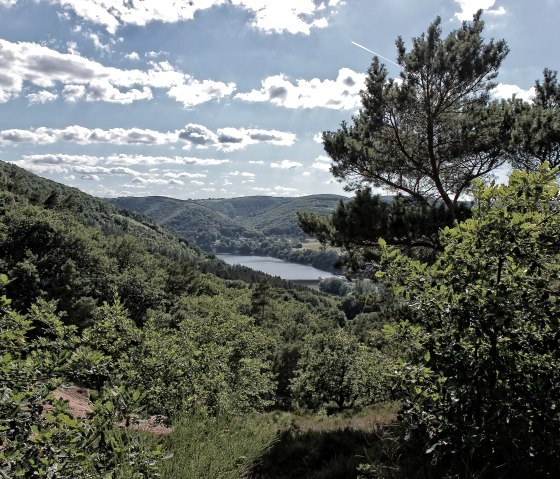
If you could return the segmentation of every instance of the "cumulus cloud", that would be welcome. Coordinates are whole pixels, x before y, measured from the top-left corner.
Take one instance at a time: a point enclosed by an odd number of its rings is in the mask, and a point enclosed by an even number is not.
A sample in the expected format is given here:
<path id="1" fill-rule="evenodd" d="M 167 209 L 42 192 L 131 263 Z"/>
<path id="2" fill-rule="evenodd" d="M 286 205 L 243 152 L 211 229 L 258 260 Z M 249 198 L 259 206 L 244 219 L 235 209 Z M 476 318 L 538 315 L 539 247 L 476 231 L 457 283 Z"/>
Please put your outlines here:
<path id="1" fill-rule="evenodd" d="M 311 167 L 318 170 L 328 172 L 330 169 L 330 164 L 322 162 L 314 162 Z"/>
<path id="2" fill-rule="evenodd" d="M 331 163 L 331 158 L 325 155 L 321 155 L 316 158 L 314 163 L 311 166 L 311 168 L 322 171 L 326 172 L 330 171 Z"/>
<path id="3" fill-rule="evenodd" d="M 216 133 L 201 125 L 189 124 L 180 130 L 163 132 L 148 129 L 132 128 L 93 129 L 75 125 L 59 129 L 42 127 L 26 130 L 16 129 L 0 130 L 0 144 L 7 144 L 30 143 L 39 145 L 60 142 L 70 142 L 84 145 L 102 143 L 117 145 L 168 145 L 177 143 L 181 141 L 186 143 L 185 150 L 192 147 L 203 148 L 213 146 L 222 151 L 231 151 L 245 148 L 250 145 L 262 143 L 279 146 L 291 146 L 295 141 L 296 135 L 292 133 L 272 130 L 226 128 L 218 129 Z"/>
<path id="4" fill-rule="evenodd" d="M 206 159 L 191 157 L 186 157 L 176 156 L 172 157 L 160 156 L 134 155 L 118 154 L 120 155 L 112 155 L 105 158 L 106 163 L 122 165 L 150 165 L 148 166 L 165 164 L 182 165 L 191 165 L 214 166 L 230 163 L 230 160 L 226 159 Z"/>
<path id="5" fill-rule="evenodd" d="M 42 154 L 24 155 L 21 160 L 13 162 L 19 166 L 35 173 L 47 173 L 62 174 L 75 173 L 87 175 L 127 175 L 135 177 L 143 177 L 151 175 L 132 169 L 135 166 L 140 167 L 144 166 L 170 164 L 178 165 L 209 166 L 215 166 L 230 163 L 228 159 L 210 159 L 190 157 L 175 157 L 132 155 L 120 155 L 98 156 L 62 154 Z M 165 174 L 163 180 L 178 180 L 182 178 L 202 178 L 207 175 L 203 173 L 178 172 L 177 174 Z"/>
<path id="6" fill-rule="evenodd" d="M 287 160 L 283 160 L 279 163 L 274 162 L 270 164 L 271 168 L 284 169 L 294 169 L 302 166 L 302 164 L 298 162 Z"/>
<path id="7" fill-rule="evenodd" d="M 56 100 L 58 98 L 58 94 L 50 92 L 46 90 L 42 90 L 35 93 L 29 94 L 28 93 L 27 98 L 30 104 L 42 104 Z"/>
<path id="8" fill-rule="evenodd" d="M 0 98 L 0 103 L 19 96 L 25 86 L 37 87 L 54 95 L 59 87 L 65 100 L 71 102 L 82 100 L 89 101 L 101 101 L 124 104 L 153 98 L 153 89 L 162 89 L 169 96 L 188 108 L 210 101 L 221 99 L 232 94 L 235 89 L 235 84 L 206 80 L 201 81 L 175 68 L 167 62 L 150 63 L 148 70 L 134 69 L 130 70 L 108 67 L 100 63 L 86 58 L 76 53 L 62 53 L 42 45 L 26 42 L 14 43 L 0 39 Z"/>
<path id="9" fill-rule="evenodd" d="M 42 127 L 29 130 L 18 130 L 16 129 L 0 131 L 0 144 L 17 143 L 49 144 L 63 141 L 76 143 L 84 145 L 99 143 L 105 143 L 117 145 L 132 145 L 136 144 L 149 145 L 160 145 L 174 143 L 178 141 L 178 136 L 177 132 L 162 132 L 146 129 L 133 128 L 129 129 L 117 128 L 107 130 L 99 129 L 91 129 L 76 125 L 72 125 L 65 128 L 59 129 Z"/>
<path id="10" fill-rule="evenodd" d="M 249 172 L 243 172 L 236 171 L 228 173 L 229 176 L 239 176 L 244 177 L 253 178 L 257 175 L 256 174 Z"/>
<path id="11" fill-rule="evenodd" d="M 533 87 L 527 90 L 525 90 L 516 85 L 500 83 L 491 91 L 492 95 L 497 98 L 502 99 L 508 99 L 514 96 L 526 102 L 531 103 L 535 96 L 535 88 Z"/>
<path id="12" fill-rule="evenodd" d="M 181 130 L 178 133 L 179 138 L 187 142 L 186 149 L 193 147 L 202 148 L 213 146 L 220 150 L 227 151 L 232 151 L 246 148 L 247 146 L 262 143 L 278 146 L 289 146 L 293 145 L 296 139 L 296 134 L 274 130 L 268 130 L 237 128 L 221 128 L 214 132 L 204 126 L 196 124 L 188 124 Z"/>
<path id="13" fill-rule="evenodd" d="M 354 109 L 361 105 L 360 91 L 364 86 L 366 75 L 359 73 L 347 68 L 341 68 L 336 80 L 322 80 L 315 78 L 308 80 L 300 79 L 293 83 L 283 74 L 268 77 L 262 81 L 261 89 L 245 93 L 238 93 L 235 98 L 250 102 L 267 102 L 288 108 L 315 108 L 320 107 L 334 109 Z"/>
<path id="14" fill-rule="evenodd" d="M 312 28 L 325 28 L 328 24 L 328 19 L 324 16 L 317 16 L 317 13 L 321 11 L 318 6 L 311 0 L 284 0 L 280 1 L 258 0 L 232 0 L 233 4 L 250 11 L 255 15 L 252 23 L 255 27 L 268 33 L 281 32 L 288 32 L 294 34 L 301 33 L 309 35 Z"/>
<path id="15" fill-rule="evenodd" d="M 201 148 L 205 148 L 214 145 L 218 143 L 218 138 L 216 134 L 204 126 L 192 123 L 187 125 L 181 130 L 180 130 L 178 135 L 180 139 L 188 143 L 189 147 L 194 146 Z"/>
<path id="16" fill-rule="evenodd" d="M 331 0 L 317 6 L 313 0 L 284 0 L 280 1 L 260 0 L 202 0 L 178 2 L 174 0 L 145 0 L 134 2 L 126 2 L 118 0 L 49 0 L 89 22 L 103 26 L 111 34 L 115 34 L 118 28 L 125 25 L 143 26 L 154 21 L 172 23 L 194 19 L 196 11 L 207 10 L 215 6 L 228 4 L 251 13 L 253 27 L 268 33 L 279 33 L 284 32 L 309 35 L 312 28 L 325 28 L 328 24 L 328 17 L 336 11 L 335 7 L 345 4 L 339 0 Z M 15 4 L 18 0 L 0 0 L 0 5 L 9 7 Z"/>
<path id="17" fill-rule="evenodd" d="M 207 175 L 203 173 L 198 173 L 178 172 L 167 172 L 162 176 L 176 179 L 181 178 L 205 178 Z"/>
<path id="18" fill-rule="evenodd" d="M 138 61 L 140 58 L 139 54 L 136 52 L 134 51 L 124 55 L 125 58 L 132 61 Z"/>
<path id="19" fill-rule="evenodd" d="M 465 21 L 472 20 L 474 14 L 480 9 L 484 9 L 486 14 L 495 15 L 504 15 L 506 12 L 505 8 L 501 6 L 496 9 L 492 9 L 497 0 L 455 0 L 456 3 L 460 5 L 461 11 L 455 13 L 456 18 L 461 21 Z"/>
<path id="20" fill-rule="evenodd" d="M 136 177 L 131 182 L 142 185 L 184 185 L 184 182 L 180 180 L 174 179 L 147 178 Z"/>
<path id="21" fill-rule="evenodd" d="M 188 84 L 184 83 L 173 86 L 168 90 L 168 96 L 183 104 L 184 108 L 190 108 L 203 103 L 216 99 L 220 99 L 229 96 L 234 92 L 236 87 L 234 83 L 225 83 L 208 80 L 201 81 L 192 81 Z"/>
<path id="22" fill-rule="evenodd" d="M 282 196 L 287 195 L 292 195 L 298 191 L 296 188 L 287 187 L 281 186 L 275 186 L 270 193 L 270 194 L 274 195 L 278 195 Z"/>

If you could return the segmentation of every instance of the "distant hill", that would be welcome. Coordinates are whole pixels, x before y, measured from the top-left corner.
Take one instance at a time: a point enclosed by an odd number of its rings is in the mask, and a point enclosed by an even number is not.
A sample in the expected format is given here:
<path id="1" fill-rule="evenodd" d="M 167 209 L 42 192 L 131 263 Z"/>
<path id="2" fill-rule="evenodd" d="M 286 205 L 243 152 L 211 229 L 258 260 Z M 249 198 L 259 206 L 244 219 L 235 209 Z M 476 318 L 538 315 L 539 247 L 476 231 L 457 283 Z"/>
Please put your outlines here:
<path id="1" fill-rule="evenodd" d="M 120 207 L 140 212 L 146 215 L 203 248 L 208 249 L 221 241 L 229 239 L 242 239 L 263 240 L 272 236 L 278 237 L 305 238 L 297 223 L 296 211 L 310 211 L 323 215 L 331 214 L 341 200 L 346 200 L 344 196 L 323 194 L 295 198 L 255 196 L 225 199 L 181 200 L 157 196 L 151 197 L 129 197 L 112 199 L 114 203 Z"/>

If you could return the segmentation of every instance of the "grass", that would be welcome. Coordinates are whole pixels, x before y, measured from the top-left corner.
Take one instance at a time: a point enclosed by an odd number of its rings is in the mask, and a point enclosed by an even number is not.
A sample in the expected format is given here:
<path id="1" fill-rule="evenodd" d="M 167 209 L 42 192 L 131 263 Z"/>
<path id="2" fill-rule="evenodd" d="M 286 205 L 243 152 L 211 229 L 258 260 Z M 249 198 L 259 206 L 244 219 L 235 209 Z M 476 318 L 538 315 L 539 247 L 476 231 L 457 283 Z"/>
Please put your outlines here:
<path id="1" fill-rule="evenodd" d="M 385 460 L 385 429 L 396 420 L 397 405 L 392 404 L 368 408 L 358 412 L 340 414 L 331 416 L 321 415 L 285 415 L 284 422 L 288 419 L 290 427 L 283 429 L 279 439 L 249 474 L 249 479 L 354 479 L 358 477 L 358 465 L 376 460 Z"/>
<path id="2" fill-rule="evenodd" d="M 236 479 L 245 475 L 260 459 L 277 440 L 280 425 L 271 417 L 264 416 L 228 417 L 211 418 L 200 415 L 189 415 L 174 423 L 173 432 L 167 439 L 167 450 L 171 456 L 162 463 L 163 479 Z"/>
<path id="3" fill-rule="evenodd" d="M 365 463 L 381 465 L 375 471 L 387 471 L 396 459 L 397 443 L 391 440 L 398 435 L 394 432 L 398 404 L 383 404 L 359 410 L 332 415 L 320 414 L 297 414 L 281 412 L 230 418 L 226 417 L 210 418 L 200 415 L 185 416 L 174 424 L 173 433 L 166 438 L 168 458 L 162 464 L 162 479 L 356 479 L 358 475 L 358 466 Z M 392 478 L 398 476 L 383 473 L 372 477 Z"/>
<path id="4" fill-rule="evenodd" d="M 325 251 L 329 251 L 333 250 L 340 253 L 340 248 L 337 248 L 329 246 L 322 245 L 319 241 L 313 239 L 309 239 L 302 242 L 302 248 L 294 248 L 294 250 L 302 250 Z"/>

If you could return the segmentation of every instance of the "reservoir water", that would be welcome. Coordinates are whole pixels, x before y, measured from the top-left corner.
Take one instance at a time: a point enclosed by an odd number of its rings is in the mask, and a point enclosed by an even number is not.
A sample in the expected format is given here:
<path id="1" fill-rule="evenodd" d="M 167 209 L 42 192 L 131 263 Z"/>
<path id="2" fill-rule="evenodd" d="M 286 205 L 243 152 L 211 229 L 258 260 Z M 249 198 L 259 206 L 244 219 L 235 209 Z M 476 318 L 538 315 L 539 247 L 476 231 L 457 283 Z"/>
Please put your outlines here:
<path id="1" fill-rule="evenodd" d="M 268 274 L 274 276 L 278 276 L 283 279 L 297 281 L 312 281 L 335 276 L 329 272 L 317 269 L 311 266 L 292 263 L 276 258 L 265 256 L 255 256 L 228 254 L 217 254 L 216 256 L 231 265 L 242 265 Z"/>

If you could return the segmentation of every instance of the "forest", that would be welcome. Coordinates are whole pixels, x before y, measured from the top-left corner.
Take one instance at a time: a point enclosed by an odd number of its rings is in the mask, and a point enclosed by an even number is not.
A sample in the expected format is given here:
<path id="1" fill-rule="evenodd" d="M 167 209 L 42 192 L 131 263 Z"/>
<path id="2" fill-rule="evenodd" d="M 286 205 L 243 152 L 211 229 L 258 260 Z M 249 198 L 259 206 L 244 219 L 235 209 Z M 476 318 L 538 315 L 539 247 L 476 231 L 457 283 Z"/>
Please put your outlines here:
<path id="1" fill-rule="evenodd" d="M 552 478 L 559 471 L 560 425 L 560 88 L 556 72 L 546 69 L 535 83 L 534 102 L 494 99 L 490 93 L 508 49 L 505 41 L 485 40 L 480 12 L 444 37 L 439 17 L 407 48 L 400 37 L 396 43 L 401 76 L 393 80 L 376 57 L 369 69 L 360 112 L 336 131 L 323 133 L 323 146 L 333 162 L 332 174 L 346 183 L 354 198 L 334 206 L 332 212 L 299 210 L 296 217 L 301 230 L 330 247 L 345 251 L 346 284 L 333 279 L 318 292 L 241 267 L 230 267 L 149 218 L 0 161 L 0 478 L 170 479 L 521 478 Z M 80 415 L 65 398 L 74 390 L 82 393 L 86 410 Z M 372 194 L 372 186 L 389 188 L 397 195 L 391 202 Z M 491 179 L 508 166 L 507 179 Z"/>
<path id="2" fill-rule="evenodd" d="M 295 198 L 258 196 L 226 199 L 180 200 L 164 197 L 122 197 L 111 200 L 119 207 L 142 213 L 206 251 L 216 253 L 230 253 L 248 255 L 266 255 L 296 263 L 311 265 L 319 269 L 336 273 L 342 273 L 338 264 L 342 258 L 334 248 L 318 250 L 300 247 L 303 241 L 309 237 L 298 226 L 297 211 L 303 211 L 324 216 L 330 215 L 341 202 L 349 201 L 347 197 L 323 194 Z"/>

